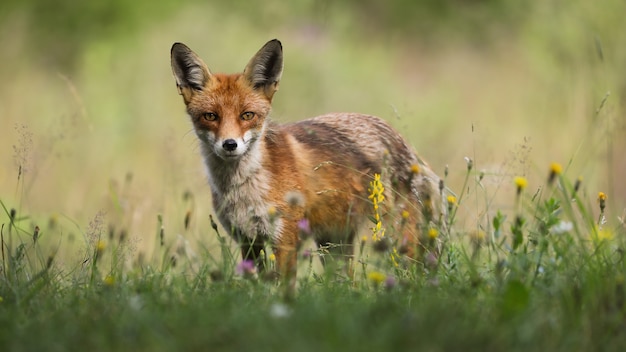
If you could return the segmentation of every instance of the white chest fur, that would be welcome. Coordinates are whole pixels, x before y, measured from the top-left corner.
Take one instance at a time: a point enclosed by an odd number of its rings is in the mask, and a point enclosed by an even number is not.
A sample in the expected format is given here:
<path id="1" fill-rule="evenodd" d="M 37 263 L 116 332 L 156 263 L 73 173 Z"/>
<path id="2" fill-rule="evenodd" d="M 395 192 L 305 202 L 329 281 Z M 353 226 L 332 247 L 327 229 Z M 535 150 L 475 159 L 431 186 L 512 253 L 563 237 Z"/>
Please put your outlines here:
<path id="1" fill-rule="evenodd" d="M 270 216 L 270 209 L 273 205 L 268 203 L 266 196 L 269 190 L 269 173 L 262 167 L 259 148 L 254 148 L 238 160 L 226 161 L 212 154 L 208 155 L 204 153 L 213 199 L 213 205 L 220 221 L 227 231 L 237 239 L 242 239 L 246 237 L 252 239 L 259 235 L 264 239 L 275 239 L 279 234 L 281 221 Z"/>

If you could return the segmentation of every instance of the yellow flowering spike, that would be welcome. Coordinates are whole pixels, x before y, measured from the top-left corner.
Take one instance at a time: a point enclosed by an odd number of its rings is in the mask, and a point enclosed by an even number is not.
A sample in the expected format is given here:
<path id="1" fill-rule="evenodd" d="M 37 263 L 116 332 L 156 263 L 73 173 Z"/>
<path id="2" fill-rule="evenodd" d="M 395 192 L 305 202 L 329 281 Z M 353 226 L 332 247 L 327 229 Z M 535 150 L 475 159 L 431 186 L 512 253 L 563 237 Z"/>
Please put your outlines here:
<path id="1" fill-rule="evenodd" d="M 390 258 L 392 263 L 394 267 L 399 267 L 399 265 L 397 259 L 399 256 L 398 252 L 396 248 L 393 248 L 393 250 L 390 254 Z"/>

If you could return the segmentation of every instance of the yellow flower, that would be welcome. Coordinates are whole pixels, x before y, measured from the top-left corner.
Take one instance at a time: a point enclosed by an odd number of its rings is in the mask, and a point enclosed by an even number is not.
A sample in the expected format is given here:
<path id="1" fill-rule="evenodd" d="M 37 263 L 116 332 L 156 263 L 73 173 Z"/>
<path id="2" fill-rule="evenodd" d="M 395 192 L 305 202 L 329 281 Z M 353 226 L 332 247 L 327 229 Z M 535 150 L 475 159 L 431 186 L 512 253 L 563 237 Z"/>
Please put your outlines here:
<path id="1" fill-rule="evenodd" d="M 275 262 L 276 261 L 276 257 L 274 253 L 273 253 L 269 255 L 269 259 L 271 262 Z"/>
<path id="2" fill-rule="evenodd" d="M 556 175 L 560 175 L 562 172 L 562 166 L 558 163 L 552 163 L 550 166 L 550 172 Z"/>
<path id="3" fill-rule="evenodd" d="M 385 279 L 386 277 L 383 273 L 375 271 L 368 273 L 368 280 L 377 285 L 381 284 Z"/>
<path id="4" fill-rule="evenodd" d="M 107 275 L 104 279 L 103 281 L 106 286 L 113 286 L 115 283 L 115 278 L 111 275 Z"/>
<path id="5" fill-rule="evenodd" d="M 550 171 L 548 180 L 548 184 L 551 184 L 557 176 L 561 174 L 562 172 L 562 166 L 558 163 L 552 163 L 550 166 Z"/>
<path id="6" fill-rule="evenodd" d="M 272 217 L 276 215 L 277 211 L 275 207 L 274 206 L 270 206 L 269 208 L 268 206 L 267 212 L 270 217 Z"/>
<path id="7" fill-rule="evenodd" d="M 607 229 L 602 229 L 597 232 L 597 238 L 599 241 L 603 241 L 605 240 L 609 241 L 613 239 L 614 238 L 614 234 L 611 230 Z"/>
<path id="8" fill-rule="evenodd" d="M 484 231 L 480 230 L 475 230 L 477 231 L 472 231 L 470 234 L 470 238 L 473 243 L 478 244 L 482 243 L 485 239 L 486 238 L 486 234 Z"/>
<path id="9" fill-rule="evenodd" d="M 456 197 L 452 195 L 448 195 L 450 196 L 447 196 L 447 201 L 449 206 L 455 205 L 457 201 Z"/>
<path id="10" fill-rule="evenodd" d="M 409 219 L 407 218 L 411 215 L 410 214 L 407 210 L 403 210 L 401 214 L 402 218 L 405 219 Z"/>
<path id="11" fill-rule="evenodd" d="M 525 177 L 518 176 L 514 178 L 514 182 L 517 188 L 517 192 L 518 194 L 521 193 L 522 190 L 526 188 L 528 183 Z"/>
<path id="12" fill-rule="evenodd" d="M 369 238 L 365 235 L 364 234 L 361 238 L 361 242 L 367 242 L 367 238 Z"/>
<path id="13" fill-rule="evenodd" d="M 384 200 L 384 187 L 380 179 L 381 178 L 380 174 L 375 174 L 374 176 L 374 180 L 370 182 L 370 188 L 367 190 L 371 193 L 370 194 L 367 199 L 371 199 L 375 206 L 379 203 L 383 202 Z"/>
<path id="14" fill-rule="evenodd" d="M 394 267 L 398 267 L 399 265 L 397 259 L 399 256 L 398 252 L 396 248 L 393 248 L 393 250 L 390 254 L 390 258 Z"/>
<path id="15" fill-rule="evenodd" d="M 99 240 L 96 245 L 96 248 L 97 252 L 102 253 L 106 248 L 106 242 Z"/>
<path id="16" fill-rule="evenodd" d="M 603 212 L 605 208 L 606 204 L 607 196 L 604 192 L 599 192 L 598 195 L 598 200 L 601 212 Z"/>
<path id="17" fill-rule="evenodd" d="M 420 170 L 418 165 L 416 164 L 412 164 L 410 168 L 411 174 L 415 175 L 419 173 Z"/>
<path id="18" fill-rule="evenodd" d="M 439 231 L 435 228 L 430 227 L 428 231 L 428 237 L 431 239 L 436 239 L 439 233 Z"/>

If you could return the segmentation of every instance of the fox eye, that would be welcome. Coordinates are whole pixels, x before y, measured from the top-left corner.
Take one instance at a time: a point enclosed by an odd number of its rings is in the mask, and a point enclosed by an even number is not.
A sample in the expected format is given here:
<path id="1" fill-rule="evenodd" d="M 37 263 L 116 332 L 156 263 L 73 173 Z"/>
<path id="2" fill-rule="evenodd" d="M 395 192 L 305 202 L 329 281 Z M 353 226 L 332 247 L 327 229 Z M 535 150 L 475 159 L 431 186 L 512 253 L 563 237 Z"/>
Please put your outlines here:
<path id="1" fill-rule="evenodd" d="M 202 118 L 207 121 L 215 121 L 218 119 L 218 115 L 216 113 L 210 112 L 206 112 L 202 114 Z"/>
<path id="2" fill-rule="evenodd" d="M 253 112 L 248 111 L 241 114 L 241 116 L 240 116 L 242 120 L 250 120 L 255 117 L 255 113 Z"/>

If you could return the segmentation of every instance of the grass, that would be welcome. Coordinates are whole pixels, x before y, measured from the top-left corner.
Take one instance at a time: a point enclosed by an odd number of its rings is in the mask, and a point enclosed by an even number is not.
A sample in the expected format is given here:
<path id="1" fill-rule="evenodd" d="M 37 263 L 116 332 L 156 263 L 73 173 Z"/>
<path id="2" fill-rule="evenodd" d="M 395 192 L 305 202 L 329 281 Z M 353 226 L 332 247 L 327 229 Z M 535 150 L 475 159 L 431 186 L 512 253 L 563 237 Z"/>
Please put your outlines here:
<path id="1" fill-rule="evenodd" d="M 498 211 L 486 226 L 468 234 L 451 223 L 424 240 L 424 253 L 416 263 L 400 256 L 390 259 L 394 249 L 368 244 L 358 259 L 354 281 L 314 268 L 313 259 L 324 251 L 304 253 L 299 272 L 299 291 L 295 300 L 283 299 L 283 287 L 254 274 L 237 271 L 238 261 L 230 243 L 214 228 L 222 250 L 207 248 L 201 253 L 191 253 L 183 242 L 173 249 L 159 243 L 154 259 L 128 265 L 129 239 L 103 227 L 103 215 L 96 216 L 86 229 L 86 247 L 79 261 L 60 265 L 53 251 L 49 253 L 39 244 L 44 230 L 26 231 L 22 224 L 28 221 L 2 203 L 4 220 L 2 227 L 2 269 L 0 281 L 0 344 L 3 350 L 66 350 L 78 346 L 92 350 L 141 350 L 150 351 L 211 349 L 224 350 L 378 350 L 383 349 L 474 350 L 621 350 L 625 347 L 626 297 L 624 286 L 626 229 L 623 224 L 609 224 L 605 220 L 606 194 L 599 194 L 597 205 L 579 194 L 584 187 L 562 175 L 562 168 L 556 164 L 551 167 L 542 192 L 527 194 L 527 181 L 520 177 L 515 180 L 514 210 L 508 216 Z M 465 201 L 463 192 L 448 202 L 452 214 Z M 468 163 L 469 187 L 480 187 L 480 179 Z M 163 219 L 159 218 L 157 236 L 161 236 Z"/>

